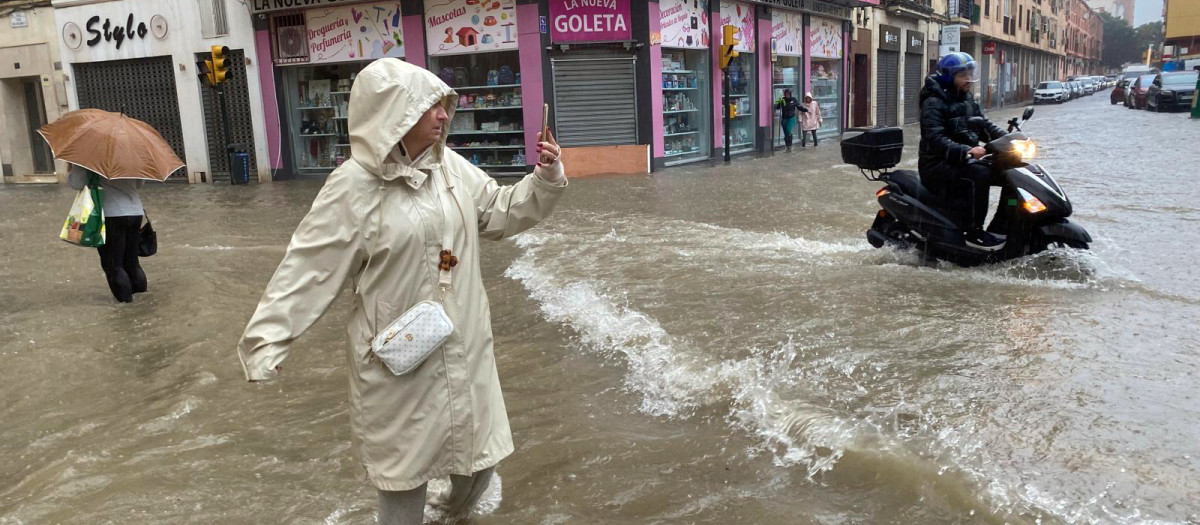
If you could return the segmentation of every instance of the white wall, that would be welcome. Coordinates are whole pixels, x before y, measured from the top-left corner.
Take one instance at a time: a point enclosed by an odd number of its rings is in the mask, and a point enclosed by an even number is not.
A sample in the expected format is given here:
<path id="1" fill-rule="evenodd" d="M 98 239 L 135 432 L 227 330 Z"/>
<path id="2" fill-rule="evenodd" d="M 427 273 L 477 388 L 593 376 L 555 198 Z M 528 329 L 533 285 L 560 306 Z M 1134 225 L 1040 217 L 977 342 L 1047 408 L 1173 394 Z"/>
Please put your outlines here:
<path id="1" fill-rule="evenodd" d="M 234 49 L 243 49 L 249 62 L 246 67 L 258 172 L 262 181 L 270 171 L 260 84 L 254 34 L 250 16 L 245 4 L 234 0 L 225 0 L 229 31 L 228 35 L 205 39 L 201 33 L 201 12 L 198 2 L 207 0 L 118 0 L 114 1 L 78 0 L 57 0 L 53 2 L 68 96 L 72 110 L 80 108 L 71 64 L 161 56 L 171 56 L 175 65 L 175 86 L 178 100 L 189 180 L 199 182 L 199 172 L 210 173 L 202 101 L 202 86 L 196 74 L 195 54 L 209 51 L 211 45 L 224 45 Z M 123 26 L 130 13 L 134 15 L 134 26 L 143 21 L 149 29 L 153 15 L 160 15 L 166 19 L 168 27 L 167 35 L 161 40 L 149 33 L 143 38 L 126 39 L 118 50 L 113 42 L 102 41 L 94 46 L 87 46 L 87 20 L 93 16 L 110 19 Z M 61 41 L 64 27 L 69 21 L 77 24 L 83 32 L 85 42 L 75 50 Z"/>

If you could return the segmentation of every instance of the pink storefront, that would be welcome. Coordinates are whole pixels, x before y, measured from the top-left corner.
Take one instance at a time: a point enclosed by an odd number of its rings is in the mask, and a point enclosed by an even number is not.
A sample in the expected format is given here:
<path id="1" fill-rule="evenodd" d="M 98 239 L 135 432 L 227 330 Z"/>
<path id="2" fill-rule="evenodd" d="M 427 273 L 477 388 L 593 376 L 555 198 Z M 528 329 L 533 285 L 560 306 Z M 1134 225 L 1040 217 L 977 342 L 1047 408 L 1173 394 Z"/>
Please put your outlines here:
<path id="1" fill-rule="evenodd" d="M 841 0 L 837 3 L 814 0 L 789 0 L 746 2 L 731 0 L 664 0 L 649 4 L 654 143 L 654 168 L 723 157 L 726 137 L 722 110 L 723 86 L 718 49 L 724 24 L 739 28 L 738 56 L 729 66 L 730 101 L 736 112 L 729 122 L 730 154 L 735 155 L 768 151 L 783 144 L 775 103 L 787 89 L 798 99 L 811 90 L 821 108 L 824 120 L 818 135 L 836 135 L 843 127 L 848 85 L 845 79 L 850 8 L 867 5 L 856 0 Z"/>

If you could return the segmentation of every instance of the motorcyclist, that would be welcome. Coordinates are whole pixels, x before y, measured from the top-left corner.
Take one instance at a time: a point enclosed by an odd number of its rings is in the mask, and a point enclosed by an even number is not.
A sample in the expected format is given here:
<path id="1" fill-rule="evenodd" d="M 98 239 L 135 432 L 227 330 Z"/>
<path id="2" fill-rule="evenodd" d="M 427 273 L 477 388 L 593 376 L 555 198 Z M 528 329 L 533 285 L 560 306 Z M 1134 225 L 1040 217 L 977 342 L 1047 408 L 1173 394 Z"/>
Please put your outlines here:
<path id="1" fill-rule="evenodd" d="M 977 79 L 977 64 L 968 53 L 954 51 L 938 61 L 936 74 L 927 77 L 919 98 L 921 106 L 921 134 L 918 165 L 922 184 L 945 201 L 948 215 L 966 232 L 966 243 L 978 249 L 997 250 L 1003 246 L 1005 240 L 982 230 L 988 205 L 989 187 L 999 183 L 990 167 L 971 160 L 982 158 L 986 152 L 979 142 L 993 140 L 1007 133 L 987 119 L 969 126 L 968 118 L 984 116 L 970 90 Z"/>

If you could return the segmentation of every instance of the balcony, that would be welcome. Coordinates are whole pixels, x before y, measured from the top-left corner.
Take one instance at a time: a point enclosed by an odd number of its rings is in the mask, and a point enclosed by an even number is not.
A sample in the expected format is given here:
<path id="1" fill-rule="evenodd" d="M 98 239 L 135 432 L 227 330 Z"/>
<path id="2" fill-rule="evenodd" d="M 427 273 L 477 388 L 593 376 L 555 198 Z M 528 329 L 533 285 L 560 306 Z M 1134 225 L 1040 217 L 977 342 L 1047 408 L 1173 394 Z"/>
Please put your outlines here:
<path id="1" fill-rule="evenodd" d="M 978 11 L 978 6 L 971 0 L 949 0 L 947 16 L 952 24 L 970 25 L 973 23 L 978 23 L 977 16 L 972 18 L 972 10 Z"/>
<path id="2" fill-rule="evenodd" d="M 917 19 L 928 19 L 934 12 L 931 0 L 882 0 L 881 7 L 890 14 L 894 15 L 905 16 Z"/>

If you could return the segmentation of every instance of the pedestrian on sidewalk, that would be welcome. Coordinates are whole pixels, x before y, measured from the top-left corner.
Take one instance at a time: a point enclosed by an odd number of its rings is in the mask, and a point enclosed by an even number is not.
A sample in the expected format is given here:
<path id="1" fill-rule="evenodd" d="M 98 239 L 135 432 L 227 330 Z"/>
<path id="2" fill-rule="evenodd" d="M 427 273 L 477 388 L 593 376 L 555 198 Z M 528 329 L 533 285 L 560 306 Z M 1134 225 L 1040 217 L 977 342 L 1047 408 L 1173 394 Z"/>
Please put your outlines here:
<path id="1" fill-rule="evenodd" d="M 817 131 L 821 125 L 823 120 L 818 103 L 814 100 L 811 92 L 806 92 L 803 104 L 801 107 L 802 147 L 806 147 L 807 137 L 810 132 L 815 148 L 817 145 Z"/>
<path id="2" fill-rule="evenodd" d="M 138 191 L 144 185 L 144 180 L 124 179 L 110 180 L 72 163 L 67 181 L 76 190 L 81 190 L 87 185 L 89 178 L 94 178 L 104 194 L 102 205 L 104 213 L 105 243 L 98 247 L 100 262 L 111 292 L 118 301 L 126 303 L 133 302 L 133 294 L 148 291 L 147 278 L 138 261 L 140 233 L 144 210 Z"/>
<path id="3" fill-rule="evenodd" d="M 315 323 L 348 283 L 354 285 L 346 361 L 350 380 L 351 449 L 361 464 L 363 477 L 377 489 L 380 506 L 379 524 L 422 524 L 428 480 L 449 476 L 452 487 L 447 496 L 433 503 L 454 517 L 468 514 L 488 486 L 495 466 L 514 450 L 494 356 L 490 311 L 481 277 L 480 238 L 499 240 L 529 229 L 550 214 L 567 185 L 558 145 L 552 136 L 539 133 L 537 169 L 518 183 L 503 186 L 445 145 L 459 95 L 428 70 L 390 57 L 374 61 L 359 73 L 351 89 L 348 120 L 352 158 L 333 171 L 296 230 L 288 248 L 248 324 L 237 349 L 249 381 L 275 380 L 293 342 Z M 416 304 L 440 303 L 454 328 L 448 338 L 412 370 L 395 374 L 372 350 L 371 341 Z"/>
<path id="4" fill-rule="evenodd" d="M 791 151 L 793 140 L 793 136 L 797 121 L 797 108 L 803 109 L 795 97 L 793 97 L 790 89 L 785 89 L 782 96 L 776 103 L 776 109 L 780 111 L 781 125 L 787 151 Z"/>

